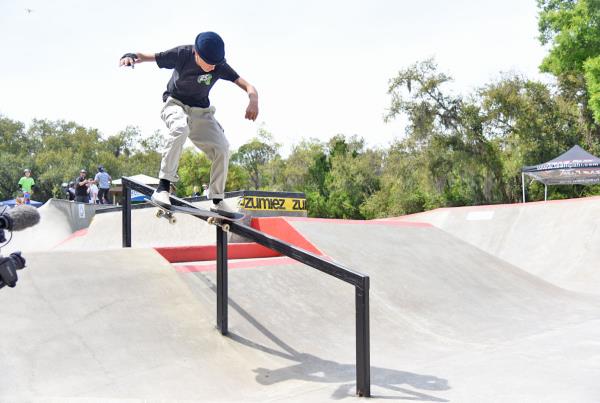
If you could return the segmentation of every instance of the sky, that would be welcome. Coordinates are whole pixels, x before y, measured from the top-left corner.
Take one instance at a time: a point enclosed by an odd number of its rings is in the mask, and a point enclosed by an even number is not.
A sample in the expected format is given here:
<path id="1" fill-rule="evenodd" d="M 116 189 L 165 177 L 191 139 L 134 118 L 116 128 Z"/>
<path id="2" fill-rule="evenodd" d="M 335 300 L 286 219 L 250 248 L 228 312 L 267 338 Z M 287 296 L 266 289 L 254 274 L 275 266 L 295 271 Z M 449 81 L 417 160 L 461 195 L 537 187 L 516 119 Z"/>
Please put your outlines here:
<path id="1" fill-rule="evenodd" d="M 453 77 L 452 91 L 465 95 L 508 72 L 523 73 L 527 78 L 545 80 L 537 68 L 547 51 L 537 41 L 537 9 L 535 0 L 364 0 L 272 0 L 170 1 L 0 0 L 0 115 L 29 125 L 33 118 L 74 121 L 86 127 L 99 129 L 105 138 L 131 126 L 138 126 L 144 135 L 167 131 L 160 117 L 163 93 L 171 74 L 170 70 L 158 68 L 155 63 L 143 63 L 132 69 L 118 66 L 119 57 L 128 52 L 157 52 L 193 42 L 199 31 L 216 31 L 224 38 L 228 63 L 244 78 L 257 88 L 259 95 L 259 116 L 255 123 L 244 119 L 248 96 L 232 82 L 220 81 L 213 88 L 210 98 L 233 150 L 257 135 L 259 128 L 265 128 L 280 143 L 284 154 L 303 139 L 315 138 L 325 142 L 336 134 L 359 135 L 371 147 L 385 147 L 405 134 L 402 118 L 385 124 L 383 118 L 389 105 L 388 82 L 402 69 L 433 56 L 441 71 Z"/>

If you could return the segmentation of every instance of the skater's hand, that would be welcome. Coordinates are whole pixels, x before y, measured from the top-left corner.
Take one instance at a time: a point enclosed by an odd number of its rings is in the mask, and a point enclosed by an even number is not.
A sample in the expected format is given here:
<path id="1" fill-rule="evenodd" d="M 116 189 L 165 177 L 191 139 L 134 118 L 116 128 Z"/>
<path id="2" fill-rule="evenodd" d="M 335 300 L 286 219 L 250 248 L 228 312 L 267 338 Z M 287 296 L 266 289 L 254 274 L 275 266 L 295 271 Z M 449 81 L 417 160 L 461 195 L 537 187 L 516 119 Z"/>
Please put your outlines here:
<path id="1" fill-rule="evenodd" d="M 128 53 L 124 55 L 120 58 L 119 65 L 122 66 L 130 66 L 133 68 L 136 63 L 141 62 L 141 61 L 136 54 L 132 53 Z"/>
<path id="2" fill-rule="evenodd" d="M 250 102 L 246 110 L 245 117 L 246 119 L 254 121 L 256 120 L 258 113 L 258 102 L 254 101 L 250 101 Z"/>
<path id="3" fill-rule="evenodd" d="M 120 60 L 119 64 L 122 68 L 122 66 L 131 66 L 133 69 L 136 61 L 134 59 L 130 57 L 126 57 L 121 59 Z"/>

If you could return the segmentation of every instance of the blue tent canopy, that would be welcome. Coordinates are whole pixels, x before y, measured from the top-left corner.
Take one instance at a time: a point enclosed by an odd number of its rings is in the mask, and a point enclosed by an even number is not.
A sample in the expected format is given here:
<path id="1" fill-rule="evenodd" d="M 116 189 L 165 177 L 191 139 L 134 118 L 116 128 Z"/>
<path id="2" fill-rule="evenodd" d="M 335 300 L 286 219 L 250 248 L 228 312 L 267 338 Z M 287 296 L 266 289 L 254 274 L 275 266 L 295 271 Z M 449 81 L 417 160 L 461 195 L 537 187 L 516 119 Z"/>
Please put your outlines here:
<path id="1" fill-rule="evenodd" d="M 0 206 L 5 206 L 14 207 L 16 204 L 16 200 L 14 199 L 10 199 L 8 200 L 0 201 Z M 31 206 L 38 207 L 42 206 L 43 204 L 42 202 L 31 200 L 30 203 Z"/>
<path id="2" fill-rule="evenodd" d="M 136 191 L 132 190 L 131 193 L 131 201 L 135 203 L 136 202 L 145 202 L 150 199 L 150 197 Z"/>

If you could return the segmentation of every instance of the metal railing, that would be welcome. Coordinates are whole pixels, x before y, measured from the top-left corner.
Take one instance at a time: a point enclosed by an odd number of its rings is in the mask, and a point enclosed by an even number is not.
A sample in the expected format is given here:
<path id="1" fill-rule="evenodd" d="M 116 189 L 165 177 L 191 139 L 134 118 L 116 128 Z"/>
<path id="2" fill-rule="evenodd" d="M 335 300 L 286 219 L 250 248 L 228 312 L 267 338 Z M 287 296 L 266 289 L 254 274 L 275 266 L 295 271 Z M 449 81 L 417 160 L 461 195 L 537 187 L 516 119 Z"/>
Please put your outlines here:
<path id="1" fill-rule="evenodd" d="M 229 222 L 229 231 L 252 240 L 257 243 L 350 284 L 355 287 L 356 335 L 356 395 L 370 397 L 370 336 L 369 313 L 369 276 L 352 270 L 337 263 L 332 262 L 305 250 L 280 240 L 260 231 L 237 222 Z M 218 225 L 216 229 L 217 259 L 217 326 L 223 336 L 228 334 L 228 308 L 227 233 Z M 123 247 L 131 247 L 131 190 L 150 196 L 155 189 L 123 176 L 122 223 L 122 233 Z M 185 200 L 171 196 L 171 203 L 175 205 L 198 208 Z"/>

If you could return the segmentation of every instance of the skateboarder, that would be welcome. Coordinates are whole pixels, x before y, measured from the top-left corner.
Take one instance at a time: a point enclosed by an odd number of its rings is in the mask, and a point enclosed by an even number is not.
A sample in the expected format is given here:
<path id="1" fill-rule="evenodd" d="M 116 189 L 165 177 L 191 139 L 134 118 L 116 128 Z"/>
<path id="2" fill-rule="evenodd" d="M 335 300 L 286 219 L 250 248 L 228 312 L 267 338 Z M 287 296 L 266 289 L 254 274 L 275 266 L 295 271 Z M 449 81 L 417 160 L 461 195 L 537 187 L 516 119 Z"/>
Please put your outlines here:
<path id="1" fill-rule="evenodd" d="M 248 94 L 249 101 L 244 118 L 254 121 L 258 114 L 258 94 L 253 86 L 237 74 L 235 70 L 226 63 L 224 43 L 221 37 L 213 32 L 203 32 L 198 34 L 193 45 L 183 45 L 160 53 L 126 53 L 120 60 L 120 66 L 131 66 L 143 62 L 155 61 L 160 68 L 166 68 L 174 70 L 163 96 L 164 105 L 161 114 L 170 134 L 162 159 L 159 175 L 160 182 L 151 199 L 157 203 L 170 204 L 169 191 L 171 182 L 178 182 L 177 168 L 185 141 L 189 137 L 193 144 L 205 153 L 212 162 L 208 194 L 208 198 L 213 200 L 213 211 L 230 211 L 223 202 L 229 159 L 229 144 L 220 125 L 214 117 L 215 108 L 210 105 L 209 92 L 217 80 L 222 79 L 233 82 Z"/>

